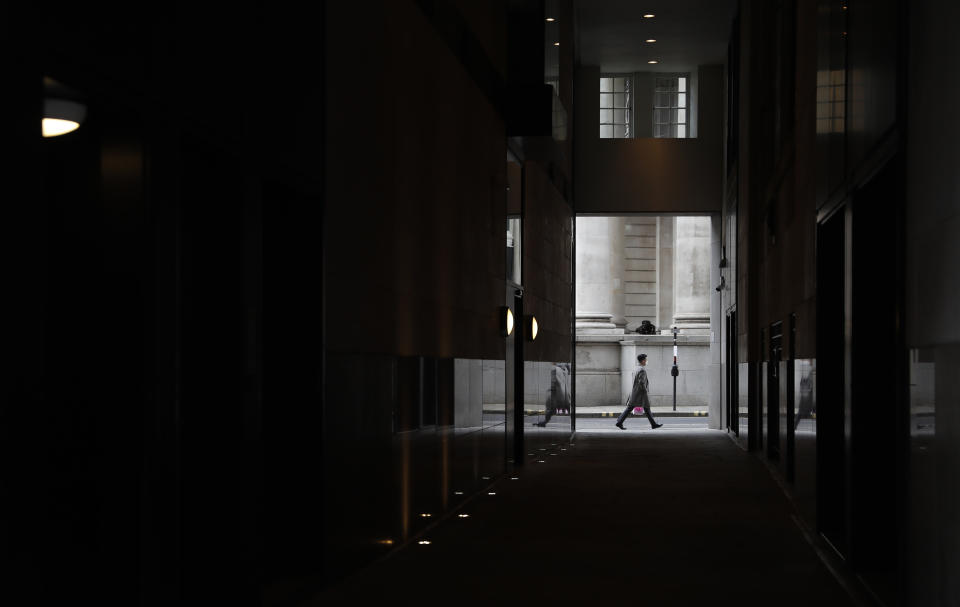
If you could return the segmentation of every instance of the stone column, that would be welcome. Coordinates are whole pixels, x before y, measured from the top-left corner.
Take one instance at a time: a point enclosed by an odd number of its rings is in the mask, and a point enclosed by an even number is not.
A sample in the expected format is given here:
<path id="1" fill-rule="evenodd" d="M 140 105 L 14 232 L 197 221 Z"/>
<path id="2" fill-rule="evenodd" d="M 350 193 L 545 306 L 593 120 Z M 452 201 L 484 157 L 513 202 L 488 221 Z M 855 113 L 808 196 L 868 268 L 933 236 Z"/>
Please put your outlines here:
<path id="1" fill-rule="evenodd" d="M 712 287 L 710 283 L 711 275 L 711 217 L 677 217 L 675 227 L 674 262 L 674 323 L 684 334 L 709 335 L 711 325 L 710 294 Z"/>
<path id="2" fill-rule="evenodd" d="M 623 282 L 624 221 L 621 217 L 576 217 L 576 280 L 577 284 L 576 297 L 577 332 L 594 333 L 596 329 L 605 329 L 600 333 L 612 333 L 611 329 L 617 329 L 621 334 L 625 324 Z"/>
<path id="3" fill-rule="evenodd" d="M 658 252 L 657 279 L 658 301 L 656 327 L 663 334 L 671 334 L 670 328 L 674 322 L 674 294 L 673 290 L 674 278 L 674 237 L 676 218 L 672 217 L 661 216 L 657 218 L 658 223 L 657 242 Z"/>
<path id="4" fill-rule="evenodd" d="M 708 416 L 710 429 L 722 429 L 723 423 L 722 393 L 723 389 L 722 374 L 722 359 L 721 336 L 722 324 L 721 293 L 715 289 L 720 283 L 721 270 L 718 263 L 721 258 L 721 237 L 722 223 L 720 214 L 711 215 L 711 249 L 710 275 L 712 287 L 709 292 L 710 308 L 710 347 L 709 386 L 710 390 Z"/>

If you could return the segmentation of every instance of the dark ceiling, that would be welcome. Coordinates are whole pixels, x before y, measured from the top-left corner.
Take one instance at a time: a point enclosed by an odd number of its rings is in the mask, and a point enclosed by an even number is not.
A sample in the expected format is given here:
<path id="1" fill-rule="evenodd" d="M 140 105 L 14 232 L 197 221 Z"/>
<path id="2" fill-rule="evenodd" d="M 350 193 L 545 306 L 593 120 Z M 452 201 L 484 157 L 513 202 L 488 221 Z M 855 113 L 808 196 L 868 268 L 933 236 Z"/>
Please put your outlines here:
<path id="1" fill-rule="evenodd" d="M 585 65 L 599 65 L 602 72 L 658 71 L 671 72 L 690 71 L 698 65 L 723 63 L 737 5 L 737 0 L 578 0 L 576 6 L 579 29 L 580 64 Z M 646 12 L 656 16 L 651 19 L 642 18 Z M 656 39 L 657 43 L 649 44 L 644 41 L 649 38 Z M 660 61 L 655 66 L 647 63 L 651 59 Z"/>

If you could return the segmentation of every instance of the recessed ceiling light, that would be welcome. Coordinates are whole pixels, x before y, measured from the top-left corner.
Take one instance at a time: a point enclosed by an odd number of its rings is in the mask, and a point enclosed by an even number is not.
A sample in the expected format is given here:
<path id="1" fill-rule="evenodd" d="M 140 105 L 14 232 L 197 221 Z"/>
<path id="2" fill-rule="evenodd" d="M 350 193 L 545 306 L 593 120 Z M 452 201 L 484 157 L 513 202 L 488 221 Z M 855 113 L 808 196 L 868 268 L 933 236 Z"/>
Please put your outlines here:
<path id="1" fill-rule="evenodd" d="M 649 43 L 654 43 L 658 40 L 654 39 L 646 39 L 646 42 Z"/>
<path id="2" fill-rule="evenodd" d="M 659 62 L 656 60 L 650 60 L 649 59 L 648 64 L 656 64 Z"/>
<path id="3" fill-rule="evenodd" d="M 655 14 L 649 13 L 645 14 L 644 13 L 643 17 L 648 19 L 656 17 L 655 16 Z"/>
<path id="4" fill-rule="evenodd" d="M 547 17 L 546 20 L 548 22 L 555 22 L 556 20 L 555 18 L 551 17 Z"/>
<path id="5" fill-rule="evenodd" d="M 561 44 L 558 42 L 554 42 L 554 46 L 558 46 Z"/>

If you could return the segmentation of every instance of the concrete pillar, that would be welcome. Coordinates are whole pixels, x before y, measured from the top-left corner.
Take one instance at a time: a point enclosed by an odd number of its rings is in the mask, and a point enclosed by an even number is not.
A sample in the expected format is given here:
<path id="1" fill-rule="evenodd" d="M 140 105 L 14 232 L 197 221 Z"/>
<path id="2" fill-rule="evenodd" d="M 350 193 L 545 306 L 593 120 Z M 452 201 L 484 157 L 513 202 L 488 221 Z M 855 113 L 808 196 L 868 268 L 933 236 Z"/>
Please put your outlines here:
<path id="1" fill-rule="evenodd" d="M 577 285 L 576 299 L 577 333 L 590 329 L 617 329 L 620 333 L 626 322 L 624 315 L 624 289 L 623 285 L 624 271 L 624 220 L 619 217 L 577 217 L 576 276 Z"/>
<path id="2" fill-rule="evenodd" d="M 722 417 L 722 352 L 721 341 L 722 319 L 721 292 L 715 289 L 720 283 L 721 270 L 718 263 L 721 258 L 721 239 L 722 223 L 720 214 L 715 214 L 710 217 L 711 230 L 710 247 L 711 254 L 710 263 L 710 283 L 712 287 L 709 292 L 710 312 L 710 337 L 709 394 L 708 421 L 710 429 L 722 429 L 724 421 Z"/>
<path id="3" fill-rule="evenodd" d="M 700 217 L 676 217 L 674 247 L 674 323 L 685 334 L 709 335 L 710 330 L 711 312 L 710 308 L 711 276 L 711 218 L 707 216 Z"/>

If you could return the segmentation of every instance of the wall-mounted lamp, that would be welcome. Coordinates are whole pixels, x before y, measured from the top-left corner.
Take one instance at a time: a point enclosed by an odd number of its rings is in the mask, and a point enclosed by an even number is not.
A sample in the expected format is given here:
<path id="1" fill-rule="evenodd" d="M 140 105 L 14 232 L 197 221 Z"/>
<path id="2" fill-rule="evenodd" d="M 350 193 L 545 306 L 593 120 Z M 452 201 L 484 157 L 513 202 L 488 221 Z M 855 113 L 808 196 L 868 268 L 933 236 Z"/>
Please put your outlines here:
<path id="1" fill-rule="evenodd" d="M 67 134 L 79 128 L 86 116 L 86 105 L 82 103 L 83 97 L 79 92 L 49 77 L 43 77 L 44 98 L 43 115 L 41 124 L 43 137 L 48 138 Z"/>
<path id="2" fill-rule="evenodd" d="M 525 334 L 527 341 L 533 341 L 536 339 L 538 332 L 538 323 L 534 315 L 529 315 L 524 318 L 525 326 Z"/>
<path id="3" fill-rule="evenodd" d="M 512 310 L 507 306 L 502 306 L 500 309 L 500 328 L 502 336 L 505 337 L 509 336 L 513 333 L 514 327 L 514 316 Z"/>
<path id="4" fill-rule="evenodd" d="M 46 98 L 44 104 L 44 110 L 42 122 L 42 136 L 46 138 L 60 136 L 74 131 L 82 124 L 86 113 L 86 107 L 78 102 L 64 99 Z"/>

